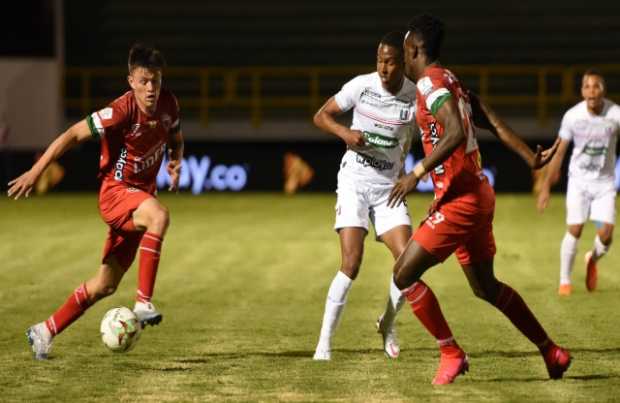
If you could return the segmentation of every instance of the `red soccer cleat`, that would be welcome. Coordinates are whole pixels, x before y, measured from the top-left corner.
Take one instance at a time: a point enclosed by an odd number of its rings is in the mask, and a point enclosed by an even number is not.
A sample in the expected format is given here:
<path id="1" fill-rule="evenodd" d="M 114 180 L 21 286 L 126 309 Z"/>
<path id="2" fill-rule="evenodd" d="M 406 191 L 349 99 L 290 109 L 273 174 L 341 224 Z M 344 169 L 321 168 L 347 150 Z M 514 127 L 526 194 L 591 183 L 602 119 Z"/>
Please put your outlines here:
<path id="1" fill-rule="evenodd" d="M 543 354 L 543 356 L 547 369 L 550 379 L 558 379 L 562 378 L 563 374 L 569 367 L 571 363 L 572 359 L 569 351 L 554 344 Z"/>
<path id="2" fill-rule="evenodd" d="M 453 383 L 457 376 L 466 373 L 469 369 L 468 358 L 464 351 L 460 350 L 460 354 L 455 356 L 456 355 L 441 354 L 439 367 L 435 376 L 432 382 L 433 385 L 444 385 Z"/>
<path id="3" fill-rule="evenodd" d="M 588 251 L 585 255 L 585 260 L 587 272 L 586 279 L 586 286 L 587 290 L 591 292 L 595 290 L 597 285 L 597 270 L 595 258 L 594 260 L 592 251 Z"/>

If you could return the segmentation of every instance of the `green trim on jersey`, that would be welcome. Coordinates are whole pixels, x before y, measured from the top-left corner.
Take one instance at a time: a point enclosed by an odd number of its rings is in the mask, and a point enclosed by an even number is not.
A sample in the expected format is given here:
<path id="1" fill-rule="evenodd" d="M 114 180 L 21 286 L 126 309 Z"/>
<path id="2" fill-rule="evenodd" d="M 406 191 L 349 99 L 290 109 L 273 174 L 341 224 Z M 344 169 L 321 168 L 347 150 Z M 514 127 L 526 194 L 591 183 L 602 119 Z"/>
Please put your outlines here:
<path id="1" fill-rule="evenodd" d="M 431 106 L 430 111 L 433 116 L 437 116 L 436 115 L 439 109 L 447 100 L 451 98 L 451 93 L 447 93 L 438 97 L 433 103 Z"/>
<path id="2" fill-rule="evenodd" d="M 100 135 L 99 132 L 95 126 L 95 124 L 93 120 L 92 114 L 87 116 L 86 121 L 90 130 L 91 134 L 92 137 L 96 139 L 100 139 Z"/>

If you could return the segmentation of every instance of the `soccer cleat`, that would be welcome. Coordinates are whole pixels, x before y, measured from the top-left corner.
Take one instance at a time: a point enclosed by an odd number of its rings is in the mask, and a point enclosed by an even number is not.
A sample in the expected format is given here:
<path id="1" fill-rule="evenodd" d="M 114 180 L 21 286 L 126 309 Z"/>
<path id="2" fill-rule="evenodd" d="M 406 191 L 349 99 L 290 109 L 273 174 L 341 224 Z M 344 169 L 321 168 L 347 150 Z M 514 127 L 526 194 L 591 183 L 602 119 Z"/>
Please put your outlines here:
<path id="1" fill-rule="evenodd" d="M 587 290 L 591 292 L 595 290 L 597 285 L 597 270 L 596 261 L 593 257 L 593 251 L 588 251 L 585 255 L 585 260 L 587 272 L 586 277 L 586 286 Z"/>
<path id="2" fill-rule="evenodd" d="M 444 385 L 453 383 L 457 376 L 466 373 L 469 369 L 468 357 L 462 349 L 459 355 L 455 356 L 441 353 L 440 364 L 432 383 L 434 385 Z"/>
<path id="3" fill-rule="evenodd" d="M 147 325 L 151 325 L 152 326 L 157 325 L 163 320 L 163 314 L 159 313 L 151 302 L 144 302 L 136 301 L 133 311 L 136 315 L 143 328 Z"/>
<path id="4" fill-rule="evenodd" d="M 569 367 L 571 363 L 572 359 L 569 351 L 558 346 L 554 344 L 550 347 L 547 350 L 543 355 L 544 360 L 546 365 L 549 376 L 552 379 L 558 379 L 562 378 L 563 374 Z"/>
<path id="5" fill-rule="evenodd" d="M 572 285 L 570 284 L 560 284 L 558 291 L 558 294 L 561 296 L 570 296 L 572 292 Z"/>
<path id="6" fill-rule="evenodd" d="M 26 332 L 28 342 L 34 354 L 34 358 L 37 360 L 46 360 L 51 349 L 53 337 L 46 325 L 44 321 L 30 327 Z"/>
<path id="7" fill-rule="evenodd" d="M 313 357 L 313 360 L 318 361 L 327 361 L 331 360 L 331 348 L 327 345 L 320 343 L 318 344 Z"/>
<path id="8" fill-rule="evenodd" d="M 382 329 L 382 325 L 383 315 L 377 319 L 376 325 L 377 331 L 382 336 L 383 342 L 383 348 L 385 355 L 389 358 L 394 359 L 398 358 L 400 352 L 400 348 L 396 334 L 395 328 L 391 327 L 388 329 Z"/>

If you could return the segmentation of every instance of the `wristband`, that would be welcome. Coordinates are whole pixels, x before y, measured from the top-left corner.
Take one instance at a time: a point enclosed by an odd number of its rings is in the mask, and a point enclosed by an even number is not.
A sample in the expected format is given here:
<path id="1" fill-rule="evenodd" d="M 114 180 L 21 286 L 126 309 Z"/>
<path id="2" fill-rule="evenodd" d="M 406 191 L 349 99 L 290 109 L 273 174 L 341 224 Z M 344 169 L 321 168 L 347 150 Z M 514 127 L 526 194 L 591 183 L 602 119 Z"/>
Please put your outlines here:
<path id="1" fill-rule="evenodd" d="M 414 167 L 413 172 L 414 176 L 419 180 L 420 179 L 426 174 L 426 170 L 423 165 L 422 161 L 421 161 Z"/>

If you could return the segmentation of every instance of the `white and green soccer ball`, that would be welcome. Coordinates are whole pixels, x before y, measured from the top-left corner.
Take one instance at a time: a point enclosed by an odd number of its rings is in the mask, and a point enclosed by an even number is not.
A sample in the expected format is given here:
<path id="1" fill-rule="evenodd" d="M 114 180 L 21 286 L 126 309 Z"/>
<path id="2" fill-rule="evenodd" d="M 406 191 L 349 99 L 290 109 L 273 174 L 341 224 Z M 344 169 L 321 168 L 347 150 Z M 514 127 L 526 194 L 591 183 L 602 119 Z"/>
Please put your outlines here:
<path id="1" fill-rule="evenodd" d="M 113 352 L 126 352 L 130 350 L 134 347 L 138 340 L 142 331 L 142 327 L 137 317 L 133 311 L 126 307 L 117 307 L 107 311 L 101 322 L 100 329 L 102 340 L 105 346 Z"/>

